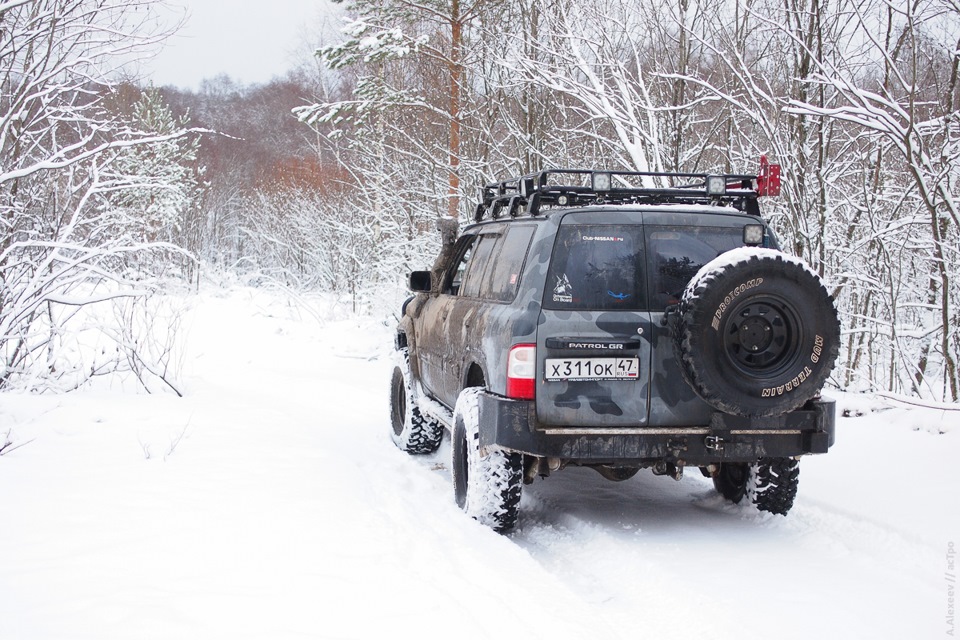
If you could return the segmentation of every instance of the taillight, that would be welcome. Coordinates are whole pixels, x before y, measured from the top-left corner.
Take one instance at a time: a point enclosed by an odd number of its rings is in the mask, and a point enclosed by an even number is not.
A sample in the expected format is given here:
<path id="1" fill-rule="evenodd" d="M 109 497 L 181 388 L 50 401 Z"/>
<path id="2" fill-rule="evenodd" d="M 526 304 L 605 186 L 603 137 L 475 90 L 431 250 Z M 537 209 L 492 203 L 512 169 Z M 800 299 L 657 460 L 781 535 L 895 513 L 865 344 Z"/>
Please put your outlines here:
<path id="1" fill-rule="evenodd" d="M 530 400 L 535 399 L 536 377 L 536 348 L 534 344 L 519 344 L 512 347 L 508 355 L 507 368 L 507 382 L 506 393 L 507 397 L 515 399 Z"/>

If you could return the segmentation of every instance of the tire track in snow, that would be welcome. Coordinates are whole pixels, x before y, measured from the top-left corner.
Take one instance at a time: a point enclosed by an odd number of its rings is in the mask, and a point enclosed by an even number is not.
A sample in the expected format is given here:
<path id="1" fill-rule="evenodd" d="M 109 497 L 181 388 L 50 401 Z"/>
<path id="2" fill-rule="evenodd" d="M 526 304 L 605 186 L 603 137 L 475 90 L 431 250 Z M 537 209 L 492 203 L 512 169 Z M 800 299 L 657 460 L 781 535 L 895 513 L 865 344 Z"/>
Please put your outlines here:
<path id="1" fill-rule="evenodd" d="M 849 637 L 931 637 L 917 630 L 938 630 L 940 595 L 936 585 L 938 552 L 887 526 L 853 517 L 823 504 L 806 504 L 802 497 L 788 518 L 759 513 L 752 506 L 732 505 L 715 494 L 708 480 L 694 477 L 678 483 L 643 472 L 624 483 L 611 483 L 588 469 L 568 469 L 526 488 L 520 527 L 511 538 L 545 567 L 591 603 L 615 626 L 626 627 L 642 619 L 644 632 L 675 633 L 679 628 L 716 637 L 742 638 L 747 633 L 765 634 L 775 627 L 781 637 L 808 638 L 817 633 L 836 638 L 837 629 L 850 629 Z"/>

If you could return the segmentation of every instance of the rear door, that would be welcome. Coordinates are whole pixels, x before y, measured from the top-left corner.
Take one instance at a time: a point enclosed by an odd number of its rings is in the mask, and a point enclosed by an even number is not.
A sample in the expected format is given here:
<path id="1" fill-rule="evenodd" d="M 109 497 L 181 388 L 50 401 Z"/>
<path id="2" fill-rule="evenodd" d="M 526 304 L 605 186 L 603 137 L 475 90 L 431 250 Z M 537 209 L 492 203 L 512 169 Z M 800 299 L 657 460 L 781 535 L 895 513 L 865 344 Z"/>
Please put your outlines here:
<path id="1" fill-rule="evenodd" d="M 480 326 L 479 317 L 488 303 L 484 299 L 488 289 L 488 275 L 493 269 L 493 255 L 500 237 L 499 228 L 486 226 L 480 231 L 471 248 L 471 252 L 457 296 L 456 303 L 451 305 L 449 313 L 445 319 L 444 337 L 442 344 L 446 366 L 443 384 L 438 398 L 450 407 L 454 407 L 462 386 L 465 364 L 476 356 L 476 340 Z"/>
<path id="2" fill-rule="evenodd" d="M 451 264 L 444 271 L 439 295 L 429 297 L 416 321 L 417 348 L 421 380 L 432 397 L 442 400 L 445 396 L 446 380 L 450 373 L 450 352 L 446 344 L 447 323 L 451 309 L 455 307 L 460 295 L 465 274 L 472 255 L 472 250 L 477 236 L 468 234 L 460 237 L 455 248 Z"/>
<path id="3" fill-rule="evenodd" d="M 536 396 L 538 420 L 545 425 L 589 427 L 634 427 L 648 424 L 651 318 L 647 306 L 644 235 L 640 212 L 615 212 L 568 213 L 560 225 L 548 273 L 537 337 L 537 351 L 541 375 Z"/>
<path id="4" fill-rule="evenodd" d="M 653 224 L 649 218 L 644 228 L 647 242 L 648 286 L 648 298 L 655 335 L 652 359 L 657 373 L 651 378 L 651 402 L 649 408 L 649 421 L 656 426 L 687 426 L 708 424 L 714 409 L 697 397 L 693 390 L 684 380 L 675 356 L 669 328 L 662 322 L 667 308 L 678 303 L 688 283 L 701 267 L 723 253 L 743 245 L 743 219 L 727 216 L 713 216 L 707 219 L 693 219 L 694 224 L 678 224 L 683 218 L 675 218 L 672 224 Z"/>

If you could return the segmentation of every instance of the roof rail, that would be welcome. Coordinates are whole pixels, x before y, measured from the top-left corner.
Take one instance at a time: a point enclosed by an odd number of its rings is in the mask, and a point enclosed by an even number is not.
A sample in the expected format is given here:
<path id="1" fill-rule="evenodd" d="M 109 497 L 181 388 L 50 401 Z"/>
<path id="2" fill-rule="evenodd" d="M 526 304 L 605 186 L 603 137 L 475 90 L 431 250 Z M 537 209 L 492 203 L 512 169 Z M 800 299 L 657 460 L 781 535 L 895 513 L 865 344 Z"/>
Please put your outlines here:
<path id="1" fill-rule="evenodd" d="M 544 206 L 582 206 L 600 204 L 708 204 L 732 206 L 749 214 L 759 217 L 758 195 L 776 195 L 771 186 L 765 189 L 764 174 L 758 190 L 758 176 L 743 174 L 716 174 L 613 171 L 577 169 L 549 169 L 508 180 L 485 185 L 482 189 L 474 218 L 477 223 L 485 219 L 514 218 L 522 216 L 537 216 Z M 779 192 L 779 166 L 769 165 L 776 168 L 777 192 Z M 665 184 L 669 186 L 648 186 L 652 183 Z"/>

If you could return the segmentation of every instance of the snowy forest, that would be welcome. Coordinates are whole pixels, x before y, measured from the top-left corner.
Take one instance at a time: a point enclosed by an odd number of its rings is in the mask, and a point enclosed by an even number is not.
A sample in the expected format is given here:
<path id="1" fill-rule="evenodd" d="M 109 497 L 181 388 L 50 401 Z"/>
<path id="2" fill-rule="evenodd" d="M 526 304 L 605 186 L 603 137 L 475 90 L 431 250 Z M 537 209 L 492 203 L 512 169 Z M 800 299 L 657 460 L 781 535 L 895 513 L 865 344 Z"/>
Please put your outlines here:
<path id="1" fill-rule="evenodd" d="M 480 184 L 549 167 L 585 167 L 644 171 L 753 172 L 762 154 L 783 166 L 784 192 L 764 206 L 785 250 L 804 258 L 826 279 L 841 311 L 844 345 L 831 385 L 932 404 L 960 400 L 960 3 L 956 0 L 592 0 L 347 0 L 339 5 L 343 29 L 294 72 L 265 85 L 241 86 L 224 77 L 208 80 L 197 92 L 150 85 L 131 71 L 131 62 L 154 51 L 172 33 L 157 20 L 154 0 L 0 0 L 0 388 L 70 389 L 106 371 L 130 370 L 146 384 L 174 389 L 176 310 L 164 302 L 164 292 L 194 286 L 206 274 L 227 274 L 296 291 L 320 291 L 337 296 L 357 311 L 376 311 L 383 292 L 402 289 L 408 271 L 429 266 L 439 246 L 438 221 L 452 217 L 468 222 Z M 79 346 L 78 333 L 93 330 L 102 336 L 95 350 Z"/>

